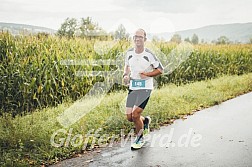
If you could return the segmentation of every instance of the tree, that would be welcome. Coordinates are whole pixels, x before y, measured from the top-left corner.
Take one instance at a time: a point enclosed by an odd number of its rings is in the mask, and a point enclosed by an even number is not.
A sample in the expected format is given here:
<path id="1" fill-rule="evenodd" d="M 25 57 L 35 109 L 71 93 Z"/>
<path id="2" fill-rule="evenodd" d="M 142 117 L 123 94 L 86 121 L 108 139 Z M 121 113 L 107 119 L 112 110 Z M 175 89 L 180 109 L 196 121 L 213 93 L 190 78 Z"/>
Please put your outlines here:
<path id="1" fill-rule="evenodd" d="M 92 18 L 90 17 L 86 17 L 88 18 L 81 18 L 80 29 L 80 35 L 81 37 L 85 37 L 90 36 L 88 37 L 97 36 L 101 35 L 99 33 L 102 29 L 99 27 L 97 23 L 92 22 Z"/>
<path id="2" fill-rule="evenodd" d="M 191 40 L 192 44 L 198 44 L 199 43 L 199 39 L 197 35 L 195 34 L 194 33 Z"/>
<path id="3" fill-rule="evenodd" d="M 190 38 L 188 37 L 183 40 L 190 43 L 191 43 Z"/>
<path id="4" fill-rule="evenodd" d="M 60 28 L 57 32 L 57 35 L 61 36 L 65 36 L 69 38 L 71 38 L 75 36 L 75 34 L 77 27 L 77 20 L 74 18 L 68 18 L 63 22 L 65 23 L 62 23 Z"/>
<path id="5" fill-rule="evenodd" d="M 120 24 L 114 34 L 114 38 L 118 40 L 119 39 L 120 40 L 124 39 L 128 39 L 129 35 L 126 31 L 126 28 L 122 25 L 124 24 Z"/>
<path id="6" fill-rule="evenodd" d="M 216 44 L 229 44 L 230 42 L 230 40 L 225 36 L 220 36 L 217 40 Z"/>
<path id="7" fill-rule="evenodd" d="M 47 38 L 50 34 L 46 32 L 40 32 L 36 35 L 39 39 L 42 38 Z"/>
<path id="8" fill-rule="evenodd" d="M 170 41 L 173 42 L 177 43 L 181 43 L 181 36 L 178 34 L 174 34 L 171 39 Z"/>
<path id="9" fill-rule="evenodd" d="M 222 36 L 217 39 L 217 43 L 222 44 L 228 44 L 229 43 L 229 39 L 225 36 Z"/>
<path id="10" fill-rule="evenodd" d="M 252 43 L 252 36 L 249 41 L 250 43 L 251 45 Z"/>

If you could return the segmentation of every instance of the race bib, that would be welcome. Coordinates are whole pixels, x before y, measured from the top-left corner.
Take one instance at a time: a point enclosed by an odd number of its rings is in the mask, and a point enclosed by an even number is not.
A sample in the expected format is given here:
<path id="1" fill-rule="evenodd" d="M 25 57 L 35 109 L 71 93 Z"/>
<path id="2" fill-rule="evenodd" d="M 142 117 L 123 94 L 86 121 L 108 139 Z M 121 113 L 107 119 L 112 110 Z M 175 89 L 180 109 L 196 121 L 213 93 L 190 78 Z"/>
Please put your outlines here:
<path id="1" fill-rule="evenodd" d="M 144 88 L 145 86 L 145 80 L 132 80 L 132 85 L 130 85 L 134 88 Z"/>

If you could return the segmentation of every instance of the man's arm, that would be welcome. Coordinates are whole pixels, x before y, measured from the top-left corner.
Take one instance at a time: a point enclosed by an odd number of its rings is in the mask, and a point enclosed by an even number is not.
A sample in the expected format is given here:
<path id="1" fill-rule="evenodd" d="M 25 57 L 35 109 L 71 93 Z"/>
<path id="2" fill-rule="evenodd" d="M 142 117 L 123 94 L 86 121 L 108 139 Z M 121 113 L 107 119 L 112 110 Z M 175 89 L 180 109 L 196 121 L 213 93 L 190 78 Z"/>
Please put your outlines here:
<path id="1" fill-rule="evenodd" d="M 126 76 L 128 76 L 130 72 L 130 69 L 128 65 L 125 65 L 124 70 L 123 77 Z"/>
<path id="2" fill-rule="evenodd" d="M 125 85 L 129 85 L 129 84 L 130 76 L 129 78 L 130 69 L 128 65 L 125 65 L 124 69 L 123 80 Z"/>
<path id="3" fill-rule="evenodd" d="M 156 69 L 150 72 L 143 72 L 142 74 L 147 76 L 150 77 L 154 77 L 163 73 L 163 70 L 159 68 L 156 68 Z"/>
<path id="4" fill-rule="evenodd" d="M 156 68 L 156 69 L 150 72 L 144 72 L 140 73 L 141 78 L 152 77 L 154 77 L 163 73 L 163 70 L 159 68 Z"/>

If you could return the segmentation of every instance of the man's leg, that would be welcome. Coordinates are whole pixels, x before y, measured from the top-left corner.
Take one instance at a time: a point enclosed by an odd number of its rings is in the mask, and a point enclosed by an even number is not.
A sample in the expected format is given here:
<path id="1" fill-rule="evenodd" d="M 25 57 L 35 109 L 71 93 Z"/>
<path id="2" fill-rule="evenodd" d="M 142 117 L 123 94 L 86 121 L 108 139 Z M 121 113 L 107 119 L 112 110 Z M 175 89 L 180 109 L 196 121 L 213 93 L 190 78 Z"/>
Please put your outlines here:
<path id="1" fill-rule="evenodd" d="M 134 109 L 130 107 L 126 107 L 126 116 L 128 121 L 133 122 L 132 114 L 133 110 Z"/>
<path id="2" fill-rule="evenodd" d="M 143 111 L 148 101 L 150 95 L 150 91 L 146 90 L 136 91 L 129 90 L 129 91 L 126 104 L 126 116 L 128 121 L 133 122 L 134 122 L 137 134 L 140 132 L 139 136 L 140 134 L 141 136 L 143 129 L 144 125 L 143 123 L 145 119 L 141 114 Z M 140 106 L 140 107 L 133 105 L 136 104 Z M 138 99 L 137 97 L 138 95 Z M 141 133 L 140 131 L 141 129 Z"/>
<path id="3" fill-rule="evenodd" d="M 139 107 L 135 106 L 133 110 L 132 117 L 133 121 L 135 125 L 136 130 L 136 134 L 139 136 L 141 136 L 141 135 L 143 131 L 143 124 L 144 118 L 145 117 L 141 116 L 141 114 L 143 111 L 143 109 Z"/>
<path id="4" fill-rule="evenodd" d="M 132 116 L 133 110 L 137 96 L 136 97 L 136 93 L 133 92 L 135 91 L 129 90 L 126 102 L 126 116 L 128 121 L 133 122 L 133 120 Z"/>
<path id="5" fill-rule="evenodd" d="M 136 105 L 138 106 L 134 106 L 132 115 L 133 121 L 135 124 L 137 134 L 140 136 L 142 135 L 144 128 L 144 122 L 145 118 L 142 116 L 141 115 L 141 114 L 146 106 L 148 102 L 150 96 L 151 90 L 139 90 L 138 92 L 138 96 L 136 100 Z"/>

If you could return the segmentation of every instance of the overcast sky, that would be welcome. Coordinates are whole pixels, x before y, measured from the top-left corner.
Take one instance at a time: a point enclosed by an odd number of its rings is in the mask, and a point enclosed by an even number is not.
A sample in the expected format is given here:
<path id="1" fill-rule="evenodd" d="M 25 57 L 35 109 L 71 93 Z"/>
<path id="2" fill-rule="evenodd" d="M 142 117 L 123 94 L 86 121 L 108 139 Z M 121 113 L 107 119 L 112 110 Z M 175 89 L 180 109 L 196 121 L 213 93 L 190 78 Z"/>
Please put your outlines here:
<path id="1" fill-rule="evenodd" d="M 239 23 L 252 22 L 252 0 L 0 0 L 0 22 L 17 23 L 41 26 L 51 28 L 57 30 L 67 17 L 73 17 L 79 20 L 88 16 L 92 17 L 93 21 L 98 23 L 103 28 L 108 31 L 116 28 L 121 23 L 123 23 L 129 33 L 140 27 L 145 29 L 148 32 L 156 33 L 165 32 L 173 32 L 175 31 L 196 28 L 208 25 L 216 24 Z"/>

